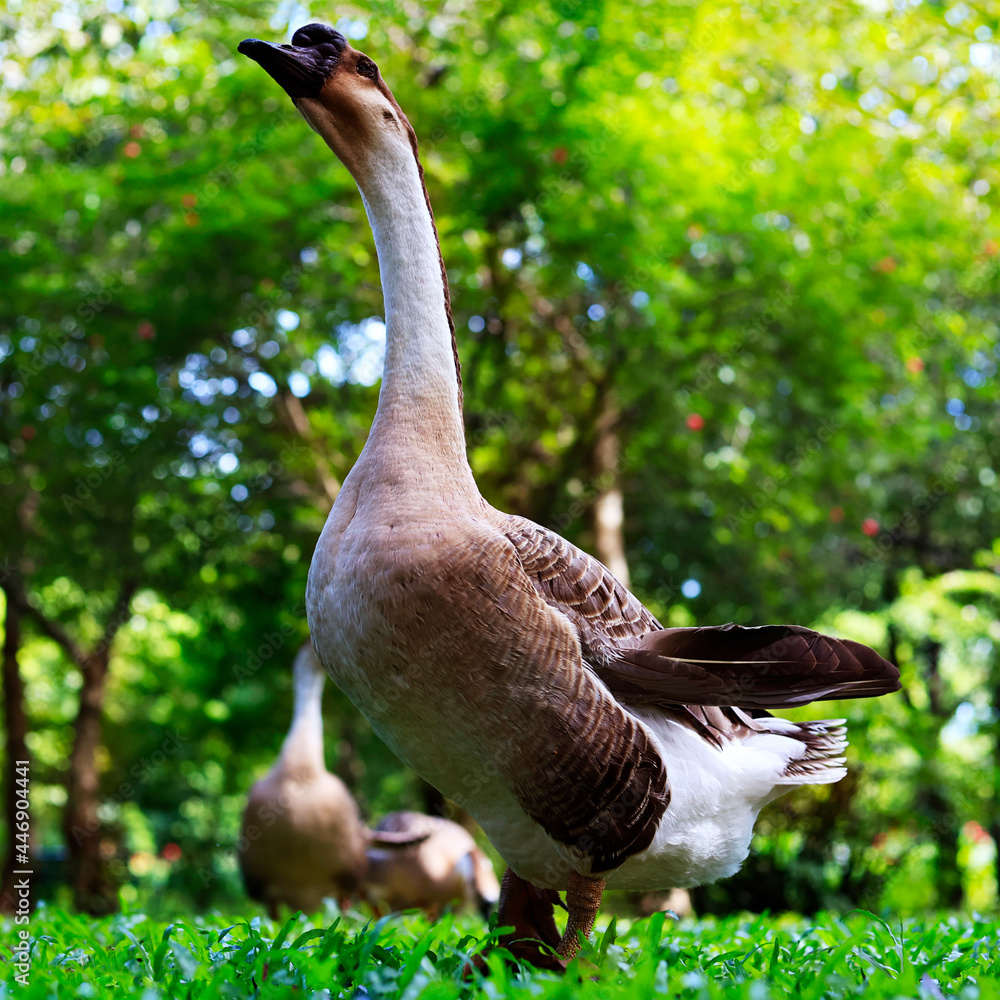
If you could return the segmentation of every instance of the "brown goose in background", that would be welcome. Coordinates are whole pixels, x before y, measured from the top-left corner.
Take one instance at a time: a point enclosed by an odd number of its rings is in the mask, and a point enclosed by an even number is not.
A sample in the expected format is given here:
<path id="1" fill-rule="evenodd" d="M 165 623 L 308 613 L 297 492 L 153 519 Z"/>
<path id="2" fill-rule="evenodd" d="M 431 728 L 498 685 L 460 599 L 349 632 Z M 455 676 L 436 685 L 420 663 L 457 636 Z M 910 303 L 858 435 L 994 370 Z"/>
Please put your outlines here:
<path id="1" fill-rule="evenodd" d="M 376 825 L 375 832 L 427 837 L 422 842 L 406 849 L 390 848 L 374 843 L 368 849 L 367 895 L 371 904 L 382 911 L 421 908 L 434 920 L 447 905 L 474 906 L 485 918 L 499 899 L 499 884 L 490 861 L 465 828 L 447 819 L 409 811 L 390 813 Z"/>
<path id="2" fill-rule="evenodd" d="M 664 629 L 604 566 L 545 527 L 495 510 L 480 496 L 466 457 L 458 363 L 446 278 L 412 128 L 371 60 L 328 26 L 313 23 L 295 32 L 290 46 L 246 39 L 239 50 L 262 64 L 351 172 L 361 192 L 375 238 L 384 290 L 387 345 L 378 409 L 366 446 L 337 497 L 312 559 L 306 607 L 317 656 L 398 757 L 474 816 L 509 865 L 501 889 L 499 923 L 515 927 L 514 953 L 556 966 L 574 955 L 594 921 L 604 886 L 647 889 L 692 886 L 733 874 L 746 857 L 756 815 L 763 805 L 795 785 L 836 781 L 844 774 L 845 731 L 840 721 L 795 724 L 769 716 L 767 710 L 827 698 L 874 696 L 898 689 L 898 670 L 867 647 L 793 626 Z M 557 889 L 566 889 L 567 928 L 560 938 L 552 918 Z"/>
<path id="3" fill-rule="evenodd" d="M 294 664 L 294 715 L 279 757 L 268 773 L 252 786 L 242 820 L 239 861 L 248 896 L 265 904 L 272 919 L 277 919 L 280 904 L 309 914 L 320 908 L 323 897 L 333 896 L 343 908 L 362 893 L 366 866 L 367 837 L 356 802 L 344 783 L 326 769 L 323 749 L 322 692 L 326 675 L 309 642 L 300 649 Z"/>
<path id="4" fill-rule="evenodd" d="M 278 919 L 280 905 L 309 914 L 318 910 L 324 897 L 334 897 L 343 909 L 353 901 L 364 897 L 368 847 L 376 843 L 387 849 L 409 847 L 421 841 L 422 834 L 373 833 L 362 824 L 357 803 L 343 782 L 325 768 L 323 745 L 322 693 L 326 675 L 309 642 L 299 650 L 293 667 L 294 705 L 293 721 L 278 758 L 268 773 L 251 787 L 241 826 L 239 863 L 248 895 L 266 906 L 271 919 Z"/>

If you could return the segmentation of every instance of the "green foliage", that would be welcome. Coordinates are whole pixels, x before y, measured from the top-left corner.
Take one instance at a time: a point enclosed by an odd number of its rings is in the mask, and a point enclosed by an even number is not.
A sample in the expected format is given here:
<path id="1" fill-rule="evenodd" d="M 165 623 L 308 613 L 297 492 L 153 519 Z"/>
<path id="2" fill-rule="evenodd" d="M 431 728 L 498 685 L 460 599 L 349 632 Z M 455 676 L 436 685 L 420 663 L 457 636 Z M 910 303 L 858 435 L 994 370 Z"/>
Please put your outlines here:
<path id="1" fill-rule="evenodd" d="M 986 1000 L 1000 996 L 1000 924 L 980 919 L 887 924 L 860 910 L 841 918 L 822 915 L 815 920 L 732 917 L 725 920 L 672 923 L 661 914 L 619 929 L 614 923 L 596 934 L 564 976 L 505 966 L 482 927 L 446 918 L 432 925 L 413 915 L 364 924 L 347 916 L 322 925 L 298 917 L 279 925 L 258 918 L 233 922 L 215 916 L 164 924 L 137 913 L 94 922 L 52 911 L 36 915 L 29 988 L 15 984 L 13 967 L 4 972 L 8 988 L 25 997 L 141 995 L 145 997 L 279 997 L 296 990 L 314 996 L 550 998 L 572 997 L 643 998 L 662 993 L 681 998 L 745 997 L 754 1000 L 771 997 L 957 997 Z M 468 958 L 484 951 L 490 976 L 462 978 Z"/>
<path id="2" fill-rule="evenodd" d="M 449 273 L 464 373 L 470 459 L 487 498 L 591 546 L 596 431 L 609 400 L 618 408 L 626 543 L 635 591 L 669 624 L 782 620 L 824 624 L 896 656 L 904 669 L 904 696 L 802 713 L 850 717 L 852 777 L 834 788 L 799 791 L 765 810 L 747 874 L 702 893 L 700 907 L 995 907 L 1000 816 L 1000 677 L 995 579 L 1000 559 L 998 128 L 997 5 L 766 4 L 470 3 L 406 3 L 311 6 L 307 18 L 334 18 L 378 63 L 417 131 Z M 282 38 L 304 6 L 159 0 L 86 4 L 10 0 L 0 15 L 5 90 L 0 117 L 0 580 L 20 576 L 34 605 L 85 646 L 99 641 L 124 579 L 140 588 L 113 649 L 98 767 L 108 841 L 130 900 L 152 889 L 165 908 L 230 904 L 240 895 L 233 852 L 243 795 L 273 759 L 290 715 L 289 663 L 306 629 L 301 601 L 310 554 L 336 489 L 363 445 L 376 401 L 380 292 L 373 244 L 353 182 L 265 74 L 234 52 L 242 37 Z M 30 622 L 21 654 L 31 732 L 36 833 L 43 848 L 56 847 L 80 676 Z M 420 802 L 420 790 L 338 692 L 328 692 L 329 756 L 371 813 Z"/>

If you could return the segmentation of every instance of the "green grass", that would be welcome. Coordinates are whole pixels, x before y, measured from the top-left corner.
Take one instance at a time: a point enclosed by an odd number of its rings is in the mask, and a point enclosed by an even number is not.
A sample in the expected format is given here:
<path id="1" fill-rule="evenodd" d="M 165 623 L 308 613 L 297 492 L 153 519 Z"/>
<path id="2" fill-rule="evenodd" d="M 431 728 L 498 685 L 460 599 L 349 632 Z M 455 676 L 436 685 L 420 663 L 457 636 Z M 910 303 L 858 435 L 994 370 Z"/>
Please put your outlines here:
<path id="1" fill-rule="evenodd" d="M 150 1000 L 161 997 L 196 998 L 341 997 L 444 998 L 482 995 L 486 998 L 644 998 L 657 994 L 678 998 L 854 997 L 878 998 L 955 996 L 975 1000 L 1000 999 L 1000 921 L 975 918 L 886 922 L 864 912 L 806 920 L 798 917 L 747 917 L 677 922 L 660 914 L 630 925 L 612 922 L 596 934 L 566 976 L 506 967 L 495 951 L 489 958 L 491 976 L 461 979 L 467 957 L 490 943 L 485 927 L 471 918 L 446 917 L 432 925 L 413 913 L 366 923 L 349 915 L 321 924 L 298 916 L 281 925 L 259 918 L 234 922 L 213 915 L 166 923 L 135 914 L 97 920 L 45 909 L 31 917 L 32 963 L 27 988 L 17 982 L 9 954 L 18 930 L 7 921 L 2 927 L 0 997 L 102 997 L 123 994 Z"/>

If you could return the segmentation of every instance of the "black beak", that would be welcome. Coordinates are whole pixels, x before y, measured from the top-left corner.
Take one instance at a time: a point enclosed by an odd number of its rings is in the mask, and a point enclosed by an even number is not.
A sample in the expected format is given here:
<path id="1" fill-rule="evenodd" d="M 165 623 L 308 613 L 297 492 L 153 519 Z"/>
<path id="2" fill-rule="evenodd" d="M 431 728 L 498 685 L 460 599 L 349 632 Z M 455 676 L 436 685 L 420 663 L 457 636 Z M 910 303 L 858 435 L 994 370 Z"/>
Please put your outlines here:
<path id="1" fill-rule="evenodd" d="M 255 39 L 245 39 L 238 47 L 239 52 L 258 62 L 287 93 L 292 99 L 317 97 L 324 84 L 334 69 L 343 51 L 348 45 L 346 38 L 327 25 L 315 23 L 296 30 L 291 45 L 278 45 Z"/>

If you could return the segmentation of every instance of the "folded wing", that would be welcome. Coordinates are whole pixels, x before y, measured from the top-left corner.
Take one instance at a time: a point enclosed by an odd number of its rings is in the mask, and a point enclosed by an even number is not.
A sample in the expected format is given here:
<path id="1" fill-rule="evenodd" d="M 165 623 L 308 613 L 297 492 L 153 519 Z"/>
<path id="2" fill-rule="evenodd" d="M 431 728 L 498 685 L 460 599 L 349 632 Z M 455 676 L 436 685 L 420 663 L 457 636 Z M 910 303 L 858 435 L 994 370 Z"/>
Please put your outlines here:
<path id="1" fill-rule="evenodd" d="M 899 690 L 899 669 L 862 643 L 828 637 L 804 627 L 788 625 L 744 627 L 733 624 L 695 628 L 663 628 L 653 615 L 598 561 L 548 529 L 521 518 L 510 517 L 503 532 L 514 545 L 521 565 L 537 593 L 552 607 L 566 616 L 578 631 L 584 662 L 601 678 L 614 695 L 627 705 L 694 706 L 739 706 L 750 711 L 801 705 L 813 701 L 877 696 Z"/>
<path id="2" fill-rule="evenodd" d="M 747 627 L 730 624 L 712 627 L 664 629 L 648 633 L 632 644 L 620 646 L 616 660 L 598 666 L 595 670 L 613 693 L 629 704 L 728 706 L 738 705 L 745 709 L 768 709 L 795 706 L 818 700 L 835 700 L 882 695 L 899 689 L 899 670 L 869 647 L 853 641 L 833 638 L 800 626 L 778 625 Z"/>

